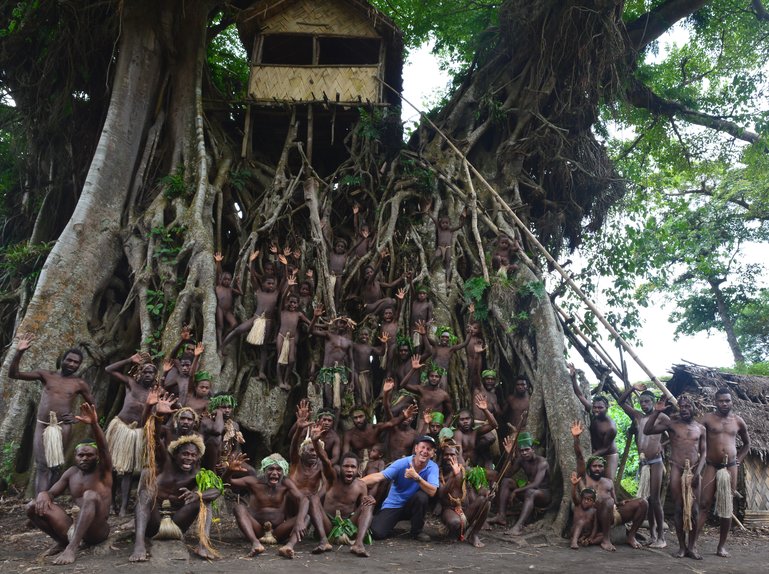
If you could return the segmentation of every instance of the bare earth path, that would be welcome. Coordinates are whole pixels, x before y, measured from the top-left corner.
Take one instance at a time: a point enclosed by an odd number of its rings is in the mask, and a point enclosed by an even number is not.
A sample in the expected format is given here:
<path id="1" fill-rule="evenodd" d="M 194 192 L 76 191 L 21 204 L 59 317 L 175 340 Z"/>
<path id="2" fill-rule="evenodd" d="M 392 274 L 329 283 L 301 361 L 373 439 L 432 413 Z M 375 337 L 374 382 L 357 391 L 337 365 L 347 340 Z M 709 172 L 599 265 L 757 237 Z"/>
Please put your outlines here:
<path id="1" fill-rule="evenodd" d="M 111 518 L 112 534 L 109 541 L 97 547 L 80 550 L 75 565 L 61 567 L 52 565 L 52 559 L 39 557 L 52 543 L 43 533 L 27 528 L 22 505 L 14 501 L 0 504 L 0 573 L 68 572 L 109 574 L 162 572 L 197 573 L 225 572 L 238 573 L 266 572 L 355 574 L 378 573 L 430 574 L 435 573 L 459 574 L 517 572 L 580 572 L 586 569 L 602 574 L 634 573 L 638 574 L 687 573 L 705 574 L 742 573 L 758 574 L 769 571 L 769 533 L 735 531 L 730 539 L 731 558 L 725 560 L 714 555 L 717 538 L 717 530 L 709 528 L 701 539 L 702 561 L 672 559 L 667 550 L 634 550 L 619 544 L 616 552 L 609 554 L 596 547 L 574 551 L 569 549 L 565 540 L 533 533 L 514 540 L 500 528 L 482 533 L 486 548 L 475 549 L 466 544 L 451 543 L 437 534 L 435 521 L 430 521 L 427 530 L 436 540 L 428 544 L 413 541 L 404 534 L 393 539 L 375 543 L 371 548 L 372 558 L 362 559 L 351 555 L 347 546 L 321 556 L 310 555 L 311 541 L 300 542 L 296 559 L 289 561 L 277 556 L 275 547 L 269 547 L 265 554 L 254 559 L 244 557 L 248 546 L 240 537 L 232 518 L 224 515 L 213 533 L 213 542 L 224 558 L 210 563 L 190 555 L 181 542 L 154 542 L 151 561 L 141 564 L 130 564 L 128 560 L 133 540 L 133 519 Z M 195 539 L 188 537 L 187 544 L 191 546 Z"/>

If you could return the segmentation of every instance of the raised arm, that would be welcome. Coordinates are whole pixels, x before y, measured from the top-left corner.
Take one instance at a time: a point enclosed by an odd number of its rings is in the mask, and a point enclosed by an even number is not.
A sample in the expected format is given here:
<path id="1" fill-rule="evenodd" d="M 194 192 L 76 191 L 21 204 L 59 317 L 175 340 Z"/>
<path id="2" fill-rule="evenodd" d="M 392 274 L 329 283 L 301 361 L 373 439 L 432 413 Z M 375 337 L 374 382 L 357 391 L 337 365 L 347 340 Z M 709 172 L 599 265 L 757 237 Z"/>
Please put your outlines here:
<path id="1" fill-rule="evenodd" d="M 329 488 L 333 485 L 337 477 L 336 472 L 325 450 L 319 442 L 323 433 L 322 428 L 320 424 L 316 424 L 311 427 L 311 432 L 310 437 L 317 454 L 320 459 L 323 474 L 327 482 Z"/>
<path id="2" fill-rule="evenodd" d="M 617 399 L 617 403 L 623 410 L 631 419 L 636 420 L 639 415 L 643 414 L 632 406 L 632 401 L 628 400 L 633 393 L 636 389 L 635 386 L 631 386 L 631 387 L 622 393 Z"/>
<path id="3" fill-rule="evenodd" d="M 569 371 L 573 390 L 578 399 L 583 405 L 586 411 L 586 412 L 590 413 L 592 409 L 592 405 L 590 401 L 587 400 L 579 387 L 577 380 L 576 370 L 573 364 L 569 363 L 568 366 Z"/>
<path id="4" fill-rule="evenodd" d="M 31 345 L 35 335 L 29 334 L 20 334 L 17 348 L 10 365 L 8 373 L 9 378 L 20 380 L 37 380 L 44 381 L 44 371 L 38 370 L 27 372 L 20 372 L 19 369 L 21 359 L 24 353 Z"/>
<path id="5" fill-rule="evenodd" d="M 574 441 L 574 451 L 575 453 L 577 466 L 576 471 L 580 477 L 585 476 L 586 468 L 585 461 L 581 447 L 580 440 L 579 441 L 580 436 L 584 430 L 583 424 L 579 421 L 574 421 L 571 427 L 571 431 Z"/>
<path id="6" fill-rule="evenodd" d="M 294 465 L 299 464 L 299 448 L 303 440 L 302 437 L 306 428 L 311 425 L 309 420 L 310 414 L 309 402 L 305 399 L 300 401 L 296 409 L 297 422 L 296 423 L 297 429 L 292 439 L 290 449 L 290 464 Z"/>
<path id="7" fill-rule="evenodd" d="M 418 407 L 413 403 L 408 406 L 396 417 L 384 422 L 374 425 L 374 429 L 377 439 L 378 440 L 382 432 L 387 430 L 396 426 L 408 418 L 416 414 Z"/>
<path id="8" fill-rule="evenodd" d="M 98 416 L 94 404 L 84 403 L 80 407 L 80 415 L 74 417 L 80 422 L 90 426 L 97 449 L 99 460 L 99 471 L 102 477 L 111 475 L 112 471 L 112 461 L 104 433 L 98 423 Z"/>
<path id="9" fill-rule="evenodd" d="M 388 377 L 384 380 L 383 389 L 383 405 L 385 417 L 385 420 L 392 420 L 393 418 L 390 395 L 392 391 L 395 386 L 395 381 L 392 377 Z"/>
<path id="10" fill-rule="evenodd" d="M 581 480 L 577 473 L 578 472 L 572 472 L 570 477 L 570 481 L 572 485 L 571 492 L 571 496 L 573 504 L 577 506 L 581 503 L 578 490 L 578 486 Z"/>
<path id="11" fill-rule="evenodd" d="M 141 354 L 137 353 L 128 358 L 117 362 L 116 362 L 105 367 L 105 371 L 112 377 L 127 385 L 133 384 L 134 379 L 120 372 L 125 366 L 132 363 L 137 365 L 142 363 L 143 359 Z"/>
<path id="12" fill-rule="evenodd" d="M 451 232 L 455 232 L 459 230 L 464 226 L 466 215 L 466 209 L 468 208 L 464 208 L 460 215 L 458 224 L 454 227 L 451 227 L 450 230 Z"/>
<path id="13" fill-rule="evenodd" d="M 479 436 L 486 434 L 498 428 L 498 424 L 492 413 L 488 409 L 488 405 L 486 397 L 482 393 L 477 393 L 474 398 L 475 406 L 483 412 L 486 417 L 487 423 L 479 427 L 476 434 Z"/>
<path id="14" fill-rule="evenodd" d="M 664 398 L 662 398 L 654 405 L 654 411 L 648 418 L 643 430 L 644 434 L 650 435 L 653 434 L 660 434 L 670 429 L 670 419 L 666 416 L 660 420 L 660 416 L 666 407 Z"/>

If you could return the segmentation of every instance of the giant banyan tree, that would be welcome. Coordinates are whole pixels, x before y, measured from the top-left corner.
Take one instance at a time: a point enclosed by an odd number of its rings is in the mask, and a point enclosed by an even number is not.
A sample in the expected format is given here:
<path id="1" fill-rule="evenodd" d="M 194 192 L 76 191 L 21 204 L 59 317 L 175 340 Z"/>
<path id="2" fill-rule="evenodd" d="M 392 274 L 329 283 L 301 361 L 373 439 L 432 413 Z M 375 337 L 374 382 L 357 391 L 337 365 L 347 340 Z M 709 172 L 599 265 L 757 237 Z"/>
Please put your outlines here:
<path id="1" fill-rule="evenodd" d="M 17 333 L 35 333 L 35 344 L 24 357 L 23 367 L 53 368 L 62 349 L 78 345 L 86 354 L 81 373 L 90 383 L 105 421 L 120 409 L 122 388 L 108 379 L 102 367 L 142 349 L 160 358 L 172 351 L 185 324 L 205 346 L 202 367 L 214 376 L 214 390 L 231 390 L 239 399 L 238 415 L 253 457 L 282 447 L 297 399 L 320 392 L 312 377 L 320 352 L 315 345 L 299 355 L 289 393 L 279 388 L 273 367 L 260 378 L 260 354 L 241 339 L 221 346 L 217 340 L 214 254 L 218 252 L 244 292 L 234 306 L 238 323 L 254 315 L 254 294 L 249 272 L 253 251 L 265 262 L 273 245 L 295 249 L 299 271 L 313 270 L 324 321 L 342 314 L 376 330 L 377 317 L 365 314 L 357 295 L 365 265 L 380 263 L 383 282 L 406 275 L 429 288 L 436 322 L 465 337 L 471 302 L 487 345 L 484 362 L 506 381 L 525 373 L 534 384 L 528 425 L 560 470 L 553 477 L 562 493 L 574 465 L 569 424 L 581 410 L 569 389 L 563 328 L 543 287 L 543 260 L 509 218 L 511 207 L 555 256 L 577 247 L 583 234 L 598 228 L 624 188 L 592 130 L 601 102 L 626 102 L 642 107 L 662 104 L 634 75 L 637 54 L 672 25 L 709 2 L 669 0 L 626 22 L 621 0 L 506 0 L 498 6 L 498 23 L 448 101 L 404 145 L 399 117 L 403 37 L 393 21 L 362 0 L 295 1 L 129 0 L 118 2 L 5 2 L 0 21 L 11 23 L 0 37 L 4 145 L 16 164 L 2 203 L 2 243 L 7 246 L 0 300 L 0 339 L 6 349 L 0 379 L 0 443 L 17 442 L 16 469 L 21 481 L 33 469 L 30 450 L 39 386 L 6 377 Z M 351 261 L 335 285 L 329 265 L 332 237 L 356 242 L 356 218 L 365 219 L 373 238 L 371 249 Z M 507 277 L 497 275 L 489 253 L 500 235 L 516 238 L 522 246 Z M 436 220 L 446 216 L 454 227 L 466 209 L 466 221 L 454 235 L 449 266 L 435 260 Z M 464 355 L 456 354 L 448 378 L 456 407 L 470 403 Z M 226 60 L 248 70 L 248 80 L 220 63 L 214 47 L 225 36 L 240 43 L 248 56 Z M 409 336 L 408 308 L 416 289 L 408 288 L 400 317 L 400 332 Z M 552 514 L 557 528 L 564 526 L 569 505 L 566 496 Z M 468 161 L 492 184 L 494 194 L 471 172 Z"/>

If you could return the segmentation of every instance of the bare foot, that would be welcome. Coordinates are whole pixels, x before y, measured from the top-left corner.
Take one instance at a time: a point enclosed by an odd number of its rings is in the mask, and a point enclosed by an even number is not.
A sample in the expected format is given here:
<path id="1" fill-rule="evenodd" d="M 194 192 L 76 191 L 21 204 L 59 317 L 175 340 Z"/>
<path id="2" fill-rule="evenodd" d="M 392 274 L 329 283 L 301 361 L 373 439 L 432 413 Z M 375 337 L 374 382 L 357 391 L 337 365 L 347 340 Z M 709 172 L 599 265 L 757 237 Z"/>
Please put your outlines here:
<path id="1" fill-rule="evenodd" d="M 686 554 L 686 556 L 695 560 L 701 560 L 703 559 L 701 555 L 697 550 L 696 548 L 691 548 L 693 549 L 687 549 Z"/>
<path id="2" fill-rule="evenodd" d="M 43 552 L 41 556 L 45 557 L 58 555 L 63 552 L 67 545 L 61 544 L 55 544 L 49 548 L 44 552 Z"/>
<path id="3" fill-rule="evenodd" d="M 127 516 L 128 512 L 127 513 L 127 508 L 121 508 L 119 511 L 118 515 L 120 518 L 124 518 Z"/>
<path id="4" fill-rule="evenodd" d="M 258 542 L 253 544 L 251 549 L 247 555 L 249 557 L 254 557 L 266 551 L 265 550 L 264 546 L 260 543 Z"/>
<path id="5" fill-rule="evenodd" d="M 482 548 L 486 546 L 484 543 L 482 543 L 477 535 L 473 535 L 470 541 L 471 544 L 476 548 Z"/>
<path id="6" fill-rule="evenodd" d="M 578 550 L 579 548 L 579 544 L 576 542 L 572 542 L 570 546 L 571 549 Z"/>
<path id="7" fill-rule="evenodd" d="M 511 529 L 510 534 L 513 536 L 520 536 L 522 533 L 522 528 L 516 526 Z"/>
<path id="8" fill-rule="evenodd" d="M 215 557 L 211 552 L 202 546 L 197 546 L 193 551 L 194 554 L 203 559 L 209 560 L 213 560 Z"/>
<path id="9" fill-rule="evenodd" d="M 284 558 L 293 559 L 295 555 L 294 549 L 288 546 L 283 546 L 278 550 L 278 554 Z"/>
<path id="10" fill-rule="evenodd" d="M 682 558 L 686 556 L 686 550 L 685 548 L 681 548 L 676 552 L 671 553 L 671 555 L 675 558 Z"/>
<path id="11" fill-rule="evenodd" d="M 133 552 L 129 557 L 129 562 L 143 562 L 148 560 L 146 549 L 143 547 L 135 547 Z"/>
<path id="12" fill-rule="evenodd" d="M 351 546 L 350 552 L 360 557 L 369 557 L 370 555 L 365 549 L 363 545 L 356 545 L 358 544 Z"/>
<path id="13" fill-rule="evenodd" d="M 724 547 L 718 547 L 716 554 L 717 556 L 729 558 L 730 557 L 730 553 L 726 551 Z"/>
<path id="14" fill-rule="evenodd" d="M 601 548 L 607 551 L 611 551 L 612 552 L 616 550 L 616 549 L 612 543 L 608 540 L 605 540 L 600 543 Z"/>
<path id="15" fill-rule="evenodd" d="M 666 548 L 667 544 L 665 540 L 663 539 L 655 539 L 657 540 L 652 541 L 650 545 L 648 546 L 651 548 Z"/>
<path id="16" fill-rule="evenodd" d="M 492 517 L 490 517 L 486 522 L 490 525 L 497 525 L 506 526 L 507 524 L 506 518 L 504 516 L 496 515 Z"/>
<path id="17" fill-rule="evenodd" d="M 321 542 L 317 547 L 313 549 L 311 553 L 314 554 L 319 554 L 333 550 L 333 546 L 329 543 L 326 541 L 325 543 Z"/>
<path id="18" fill-rule="evenodd" d="M 632 548 L 637 549 L 641 548 L 641 544 L 637 541 L 633 535 L 627 535 L 626 540 L 627 544 Z"/>
<path id="19" fill-rule="evenodd" d="M 284 382 L 284 383 L 279 384 L 279 388 L 282 390 L 286 391 L 290 391 L 291 389 L 291 388 L 290 384 Z"/>
<path id="20" fill-rule="evenodd" d="M 62 565 L 65 564 L 70 564 L 74 562 L 76 557 L 73 549 L 67 548 L 57 556 L 54 560 L 54 564 Z"/>

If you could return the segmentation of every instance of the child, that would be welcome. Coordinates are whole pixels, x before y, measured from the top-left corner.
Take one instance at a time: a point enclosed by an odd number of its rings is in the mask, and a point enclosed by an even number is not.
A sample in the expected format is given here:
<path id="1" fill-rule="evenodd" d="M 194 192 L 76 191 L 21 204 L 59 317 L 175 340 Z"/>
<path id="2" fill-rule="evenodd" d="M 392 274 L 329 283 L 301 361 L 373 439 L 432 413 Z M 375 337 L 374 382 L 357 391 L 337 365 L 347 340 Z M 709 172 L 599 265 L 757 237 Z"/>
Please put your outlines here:
<path id="1" fill-rule="evenodd" d="M 572 472 L 570 480 L 572 484 L 572 499 L 575 505 L 571 538 L 571 549 L 578 549 L 580 545 L 585 546 L 601 543 L 602 534 L 597 532 L 596 510 L 595 506 L 596 500 L 596 491 L 591 488 L 584 488 L 578 494 L 577 490 L 580 479 L 576 472 Z"/>

